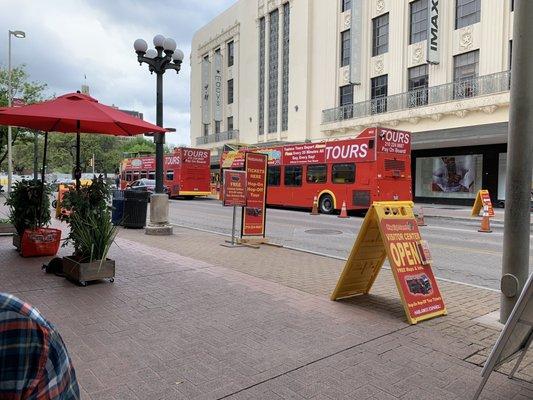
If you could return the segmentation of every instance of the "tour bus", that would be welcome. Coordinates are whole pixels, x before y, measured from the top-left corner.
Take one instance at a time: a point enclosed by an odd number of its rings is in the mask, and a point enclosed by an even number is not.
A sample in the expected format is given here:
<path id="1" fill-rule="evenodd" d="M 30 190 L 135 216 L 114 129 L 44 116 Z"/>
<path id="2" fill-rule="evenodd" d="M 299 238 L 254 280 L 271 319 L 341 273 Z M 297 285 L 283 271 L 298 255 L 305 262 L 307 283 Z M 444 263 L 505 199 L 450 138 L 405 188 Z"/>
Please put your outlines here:
<path id="1" fill-rule="evenodd" d="M 367 210 L 374 201 L 404 201 L 412 199 L 410 150 L 411 146 L 411 136 L 409 132 L 377 127 L 366 129 L 355 138 L 312 143 L 294 144 L 269 148 L 250 148 L 222 153 L 221 169 L 244 169 L 245 152 L 255 152 L 268 154 L 267 195 L 267 205 L 300 208 L 312 208 L 315 196 L 318 201 L 318 208 L 321 213 L 328 214 L 340 209 L 345 202 L 347 210 Z"/>
<path id="2" fill-rule="evenodd" d="M 175 148 L 173 154 L 165 155 L 164 160 L 164 183 L 166 190 L 170 197 L 183 197 L 190 198 L 196 196 L 205 196 L 211 194 L 210 181 L 210 151 L 208 150 L 189 148 Z M 155 157 L 151 155 L 124 159 L 122 162 L 120 172 L 120 188 L 124 189 L 129 186 L 134 182 L 143 179 L 155 180 Z"/>

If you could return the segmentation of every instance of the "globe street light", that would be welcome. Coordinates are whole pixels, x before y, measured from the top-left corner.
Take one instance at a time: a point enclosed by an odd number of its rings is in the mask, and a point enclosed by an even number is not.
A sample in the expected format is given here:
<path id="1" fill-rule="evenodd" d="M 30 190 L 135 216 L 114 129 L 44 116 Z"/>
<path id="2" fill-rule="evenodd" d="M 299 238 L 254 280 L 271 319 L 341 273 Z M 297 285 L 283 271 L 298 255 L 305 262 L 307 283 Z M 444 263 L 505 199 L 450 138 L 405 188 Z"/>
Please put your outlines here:
<path id="1" fill-rule="evenodd" d="M 149 71 L 156 74 L 156 122 L 158 126 L 163 127 L 163 75 L 166 70 L 174 70 L 179 73 L 184 56 L 183 52 L 177 48 L 175 40 L 171 38 L 166 38 L 162 35 L 158 34 L 153 38 L 153 42 L 155 49 L 148 49 L 148 45 L 146 41 L 142 39 L 135 40 L 134 47 L 140 66 L 144 63 L 148 65 Z M 150 225 L 146 228 L 146 233 L 151 234 L 172 234 L 172 228 L 168 223 L 168 196 L 165 194 L 163 182 L 164 164 L 164 134 L 154 134 L 154 141 L 156 145 L 156 182 L 155 193 L 151 199 Z"/>
<path id="2" fill-rule="evenodd" d="M 25 38 L 26 35 L 25 32 L 18 30 L 13 31 L 9 30 L 8 33 L 8 97 L 8 107 L 12 107 L 12 98 L 11 75 L 11 36 L 18 38 Z M 7 190 L 9 194 L 11 191 L 13 170 L 12 161 L 12 130 L 11 126 L 8 126 L 7 148 L 8 178 L 8 186 Z"/>

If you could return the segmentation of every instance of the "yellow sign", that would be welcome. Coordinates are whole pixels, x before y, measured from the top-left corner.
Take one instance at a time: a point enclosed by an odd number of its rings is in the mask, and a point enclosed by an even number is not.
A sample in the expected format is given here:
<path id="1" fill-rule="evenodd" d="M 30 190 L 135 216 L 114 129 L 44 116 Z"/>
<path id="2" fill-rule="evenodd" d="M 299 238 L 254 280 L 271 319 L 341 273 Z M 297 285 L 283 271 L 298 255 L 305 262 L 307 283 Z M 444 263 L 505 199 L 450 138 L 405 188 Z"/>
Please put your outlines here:
<path id="1" fill-rule="evenodd" d="M 479 190 L 474 204 L 472 210 L 471 217 L 477 217 L 485 205 L 488 209 L 488 216 L 493 218 L 495 214 L 493 208 L 489 192 L 488 190 Z"/>
<path id="2" fill-rule="evenodd" d="M 423 320 L 446 314 L 446 309 L 431 268 L 431 257 L 427 243 L 422 240 L 414 214 L 412 202 L 375 202 L 369 210 L 335 289 L 331 296 L 332 301 L 355 296 L 368 294 L 387 257 L 401 298 L 408 321 L 413 324 Z"/>

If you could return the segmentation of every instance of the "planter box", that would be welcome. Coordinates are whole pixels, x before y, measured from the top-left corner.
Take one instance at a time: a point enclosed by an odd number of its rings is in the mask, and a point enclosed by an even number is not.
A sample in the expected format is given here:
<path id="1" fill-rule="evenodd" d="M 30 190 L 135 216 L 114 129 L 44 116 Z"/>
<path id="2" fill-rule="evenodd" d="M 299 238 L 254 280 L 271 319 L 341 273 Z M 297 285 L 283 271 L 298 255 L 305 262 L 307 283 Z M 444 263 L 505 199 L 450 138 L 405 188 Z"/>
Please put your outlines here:
<path id="1" fill-rule="evenodd" d="M 12 235 L 16 234 L 16 231 L 15 226 L 9 223 L 0 223 L 0 235 Z"/>
<path id="2" fill-rule="evenodd" d="M 21 239 L 20 252 L 23 257 L 32 257 L 53 256 L 57 254 L 60 245 L 61 235 L 61 230 L 52 228 L 37 228 L 33 230 L 26 229 Z"/>
<path id="3" fill-rule="evenodd" d="M 115 273 L 115 260 L 107 259 L 102 262 L 99 260 L 88 263 L 81 263 L 72 257 L 63 257 L 63 272 L 67 278 L 80 283 L 82 286 L 86 286 L 87 282 L 96 280 L 109 279 L 111 283 L 114 281 Z"/>
<path id="4" fill-rule="evenodd" d="M 21 240 L 20 236 L 16 233 L 14 233 L 12 241 L 13 241 L 13 245 L 16 249 L 19 253 L 20 252 L 21 246 Z"/>

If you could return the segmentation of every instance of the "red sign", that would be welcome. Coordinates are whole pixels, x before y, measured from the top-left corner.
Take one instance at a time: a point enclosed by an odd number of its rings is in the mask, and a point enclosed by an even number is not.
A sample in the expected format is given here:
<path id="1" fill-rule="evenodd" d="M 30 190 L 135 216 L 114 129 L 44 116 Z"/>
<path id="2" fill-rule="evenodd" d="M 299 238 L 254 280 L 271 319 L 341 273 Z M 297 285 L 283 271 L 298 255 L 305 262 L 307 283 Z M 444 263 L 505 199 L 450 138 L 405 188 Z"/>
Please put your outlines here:
<path id="1" fill-rule="evenodd" d="M 381 219 L 381 230 L 385 246 L 388 246 L 389 261 L 403 300 L 405 308 L 411 318 L 416 320 L 428 315 L 441 312 L 446 309 L 428 260 L 431 256 L 421 243 L 421 237 L 415 219 Z"/>
<path id="2" fill-rule="evenodd" d="M 411 148 L 411 135 L 409 132 L 405 132 L 382 128 L 380 128 L 377 137 L 377 151 L 381 153 L 388 153 L 392 154 L 403 155 L 410 154 Z"/>
<path id="3" fill-rule="evenodd" d="M 182 159 L 184 164 L 206 165 L 210 165 L 210 151 L 206 150 L 187 148 L 181 148 L 180 150 Z"/>
<path id="4" fill-rule="evenodd" d="M 223 179 L 224 183 L 223 190 L 224 197 L 223 206 L 246 206 L 246 171 L 224 170 L 224 174 Z"/>
<path id="5" fill-rule="evenodd" d="M 495 215 L 491 200 L 490 195 L 488 190 L 480 190 L 480 194 L 483 207 L 487 205 L 488 216 L 492 217 L 496 216 Z"/>
<path id="6" fill-rule="evenodd" d="M 267 162 L 268 157 L 266 154 L 250 153 L 245 153 L 245 168 L 247 179 L 246 192 L 247 204 L 243 211 L 243 215 L 241 236 L 264 236 L 265 232 L 265 217 L 266 195 Z"/>

